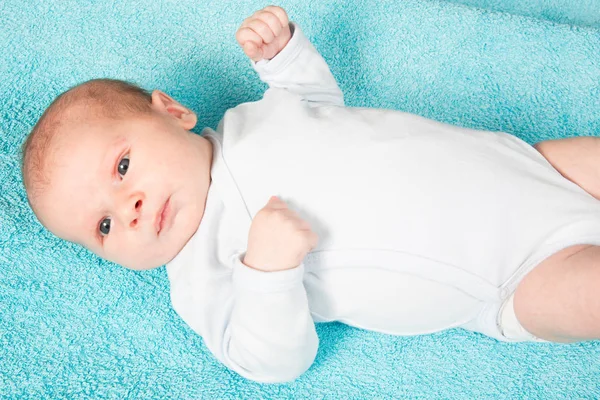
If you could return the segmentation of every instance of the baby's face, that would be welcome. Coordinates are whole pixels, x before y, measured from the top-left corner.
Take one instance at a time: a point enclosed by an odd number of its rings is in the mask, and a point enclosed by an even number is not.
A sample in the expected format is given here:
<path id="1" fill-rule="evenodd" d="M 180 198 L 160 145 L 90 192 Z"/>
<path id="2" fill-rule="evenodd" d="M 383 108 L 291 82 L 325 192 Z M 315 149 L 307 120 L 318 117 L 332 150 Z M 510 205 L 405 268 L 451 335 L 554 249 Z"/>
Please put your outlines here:
<path id="1" fill-rule="evenodd" d="M 50 186 L 40 196 L 38 215 L 41 222 L 57 236 L 82 245 L 103 258 L 133 269 L 147 269 L 160 266 L 170 261 L 183 247 L 197 229 L 203 214 L 210 178 L 210 167 L 212 159 L 212 146 L 208 140 L 183 128 L 181 122 L 171 116 L 154 115 L 117 121 L 103 121 L 68 128 L 55 147 L 49 172 Z"/>

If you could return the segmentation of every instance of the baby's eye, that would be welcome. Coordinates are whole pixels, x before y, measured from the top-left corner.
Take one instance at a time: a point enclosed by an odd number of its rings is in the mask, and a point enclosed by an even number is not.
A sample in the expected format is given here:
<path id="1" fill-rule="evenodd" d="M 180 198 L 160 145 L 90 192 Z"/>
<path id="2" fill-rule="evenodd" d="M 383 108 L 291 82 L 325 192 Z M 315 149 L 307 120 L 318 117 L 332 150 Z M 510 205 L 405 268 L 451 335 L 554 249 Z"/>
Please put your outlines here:
<path id="1" fill-rule="evenodd" d="M 110 231 L 111 220 L 108 216 L 101 221 L 99 226 L 99 230 L 102 236 L 108 235 L 108 234 Z"/>
<path id="2" fill-rule="evenodd" d="M 118 172 L 121 177 L 122 177 L 127 173 L 129 166 L 129 156 L 127 155 L 120 160 L 118 166 Z"/>

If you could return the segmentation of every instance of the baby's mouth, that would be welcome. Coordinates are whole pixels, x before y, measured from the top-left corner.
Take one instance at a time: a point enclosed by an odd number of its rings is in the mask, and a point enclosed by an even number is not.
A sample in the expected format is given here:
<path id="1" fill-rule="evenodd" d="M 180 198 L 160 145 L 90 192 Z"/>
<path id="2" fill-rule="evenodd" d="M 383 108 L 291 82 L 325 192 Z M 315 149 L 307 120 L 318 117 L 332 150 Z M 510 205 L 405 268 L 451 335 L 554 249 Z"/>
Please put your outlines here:
<path id="1" fill-rule="evenodd" d="M 157 235 L 159 235 L 165 226 L 168 218 L 170 214 L 170 196 L 158 212 L 155 218 L 155 226 L 157 233 Z"/>

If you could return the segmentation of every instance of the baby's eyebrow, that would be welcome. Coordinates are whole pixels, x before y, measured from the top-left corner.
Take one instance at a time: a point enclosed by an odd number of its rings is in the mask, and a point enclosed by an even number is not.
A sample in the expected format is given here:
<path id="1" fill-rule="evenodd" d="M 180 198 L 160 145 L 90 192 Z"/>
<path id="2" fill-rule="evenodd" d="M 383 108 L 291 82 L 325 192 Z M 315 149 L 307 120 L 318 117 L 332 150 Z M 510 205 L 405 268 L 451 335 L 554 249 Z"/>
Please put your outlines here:
<path id="1" fill-rule="evenodd" d="M 113 172 L 115 172 L 121 155 L 127 150 L 126 143 L 124 138 L 117 138 L 117 139 L 109 143 L 105 152 L 100 160 L 100 164 L 98 168 L 98 173 L 99 175 L 97 183 L 101 185 L 105 182 L 109 182 L 108 188 L 112 187 Z M 95 244 L 96 244 L 103 249 L 103 240 L 99 233 L 99 225 L 101 221 L 106 215 L 98 217 L 97 214 L 102 214 L 102 212 L 93 211 L 93 217 L 94 219 L 92 227 L 88 229 L 87 235 L 91 235 Z"/>
<path id="2" fill-rule="evenodd" d="M 111 173 L 116 170 L 121 154 L 125 151 L 125 144 L 123 139 L 118 139 L 108 145 L 107 151 L 102 162 L 103 167 L 102 168 L 103 172 L 107 170 Z M 108 164 L 108 168 L 104 165 Z"/>

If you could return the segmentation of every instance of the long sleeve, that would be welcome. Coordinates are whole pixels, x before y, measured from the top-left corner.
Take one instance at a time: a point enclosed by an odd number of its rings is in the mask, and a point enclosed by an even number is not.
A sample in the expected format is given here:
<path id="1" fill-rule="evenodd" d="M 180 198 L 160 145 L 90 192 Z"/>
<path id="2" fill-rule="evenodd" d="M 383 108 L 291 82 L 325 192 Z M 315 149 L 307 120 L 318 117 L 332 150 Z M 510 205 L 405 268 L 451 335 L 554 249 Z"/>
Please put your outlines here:
<path id="1" fill-rule="evenodd" d="M 292 381 L 305 372 L 312 364 L 316 355 L 319 341 L 309 309 L 306 293 L 303 284 L 304 264 L 289 270 L 273 272 L 263 272 L 248 267 L 241 262 L 244 254 L 233 256 L 233 269 L 226 274 L 213 275 L 209 286 L 192 288 L 193 276 L 180 276 L 179 284 L 172 286 L 171 294 L 174 308 L 191 328 L 202 336 L 205 343 L 214 356 L 229 368 L 247 379 L 269 383 Z"/>
<path id="2" fill-rule="evenodd" d="M 223 356 L 229 365 L 239 373 L 252 379 L 268 382 L 277 382 L 293 380 L 306 371 L 314 361 L 318 346 L 318 339 L 308 306 L 308 302 L 302 280 L 304 272 L 304 264 L 290 270 L 271 272 L 264 272 L 247 267 L 241 261 L 242 257 L 236 259 L 233 272 L 233 286 L 235 294 L 235 303 L 228 326 L 223 339 Z"/>
<path id="3" fill-rule="evenodd" d="M 263 60 L 252 64 L 262 80 L 272 88 L 283 88 L 299 95 L 308 101 L 311 106 L 326 105 L 333 105 L 344 106 L 343 94 L 324 59 L 305 36 L 299 26 L 294 23 L 289 23 L 292 31 L 292 37 L 284 49 L 271 60 Z"/>

